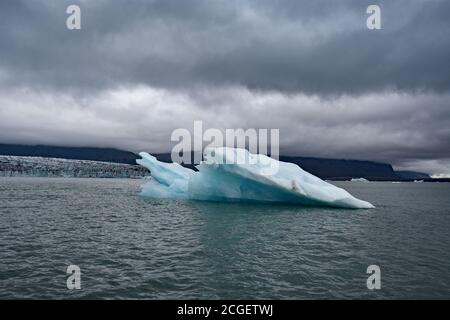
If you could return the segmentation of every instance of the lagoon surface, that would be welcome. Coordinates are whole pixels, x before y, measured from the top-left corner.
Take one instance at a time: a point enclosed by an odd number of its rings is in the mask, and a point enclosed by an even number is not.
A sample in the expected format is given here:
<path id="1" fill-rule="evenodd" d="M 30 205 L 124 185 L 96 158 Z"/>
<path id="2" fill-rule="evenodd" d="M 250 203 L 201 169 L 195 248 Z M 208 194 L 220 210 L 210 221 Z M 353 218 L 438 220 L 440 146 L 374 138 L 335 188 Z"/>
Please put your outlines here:
<path id="1" fill-rule="evenodd" d="M 357 210 L 301 207 L 289 205 L 241 204 L 149 199 L 139 196 L 140 185 L 146 180 L 122 179 L 39 178 L 0 178 L 0 299 L 75 298 L 200 299 L 299 299 L 370 298 L 441 299 L 450 297 L 450 183 L 443 183 L 333 182 L 359 198 L 373 203 L 377 208 L 370 210 Z M 68 290 L 66 284 L 66 268 L 73 263 L 81 268 L 81 290 Z M 370 291 L 366 285 L 366 268 L 374 264 L 381 268 L 381 289 Z"/>

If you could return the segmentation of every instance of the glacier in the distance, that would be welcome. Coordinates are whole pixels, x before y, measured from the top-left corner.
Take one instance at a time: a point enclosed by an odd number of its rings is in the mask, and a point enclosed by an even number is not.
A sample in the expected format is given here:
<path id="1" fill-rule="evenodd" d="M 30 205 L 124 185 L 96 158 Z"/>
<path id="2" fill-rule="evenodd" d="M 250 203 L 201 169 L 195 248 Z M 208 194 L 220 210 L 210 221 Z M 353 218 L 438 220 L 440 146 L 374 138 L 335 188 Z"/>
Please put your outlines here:
<path id="1" fill-rule="evenodd" d="M 375 208 L 371 203 L 355 198 L 345 190 L 327 182 L 305 171 L 295 164 L 282 162 L 261 154 L 251 154 L 245 149 L 222 147 L 224 148 L 208 148 L 204 154 L 204 160 L 196 167 L 198 171 L 186 168 L 177 163 L 167 163 L 159 161 L 153 156 L 145 152 L 138 153 L 143 159 L 136 159 L 137 163 L 149 169 L 152 177 L 142 188 L 141 195 L 156 198 L 169 198 L 232 202 L 238 201 L 251 202 L 270 202 L 289 203 L 310 206 L 325 206 L 343 208 Z"/>

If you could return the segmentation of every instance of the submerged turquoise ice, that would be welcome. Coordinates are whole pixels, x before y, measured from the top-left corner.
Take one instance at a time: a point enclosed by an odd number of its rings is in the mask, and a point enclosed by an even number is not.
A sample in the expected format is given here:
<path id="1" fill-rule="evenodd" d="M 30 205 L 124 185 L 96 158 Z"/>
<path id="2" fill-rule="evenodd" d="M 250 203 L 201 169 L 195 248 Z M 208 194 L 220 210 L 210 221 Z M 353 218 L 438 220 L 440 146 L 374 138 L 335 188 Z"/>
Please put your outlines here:
<path id="1" fill-rule="evenodd" d="M 295 164 L 278 161 L 267 156 L 258 154 L 251 154 L 246 149 L 224 148 L 208 148 L 204 154 L 204 161 L 195 167 L 200 171 L 195 171 L 184 167 L 176 163 L 166 163 L 158 161 L 155 157 L 143 152 L 139 154 L 143 159 L 136 159 L 137 163 L 149 169 L 152 177 L 149 182 L 142 186 L 141 195 L 156 198 L 170 198 L 215 201 L 273 202 L 290 203 L 311 206 L 325 206 L 343 208 L 375 208 L 371 203 L 355 198 L 345 190 L 328 183 L 305 171 Z"/>

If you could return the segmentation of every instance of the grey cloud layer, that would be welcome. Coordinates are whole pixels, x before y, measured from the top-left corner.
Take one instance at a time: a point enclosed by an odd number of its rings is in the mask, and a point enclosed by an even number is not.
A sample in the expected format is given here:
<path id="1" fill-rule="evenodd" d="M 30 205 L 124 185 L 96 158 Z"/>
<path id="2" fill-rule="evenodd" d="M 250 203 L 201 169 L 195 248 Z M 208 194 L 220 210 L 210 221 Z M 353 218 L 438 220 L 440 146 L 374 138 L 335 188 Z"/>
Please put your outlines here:
<path id="1" fill-rule="evenodd" d="M 381 4 L 383 29 L 379 31 L 367 31 L 365 10 L 370 1 L 285 1 L 218 1 L 199 0 L 128 1 L 117 1 L 2 1 L 0 8 L 2 57 L 0 67 L 7 76 L 2 82 L 88 90 L 122 84 L 142 83 L 159 87 L 184 87 L 194 84 L 222 85 L 239 84 L 252 88 L 325 94 L 358 93 L 384 89 L 415 90 L 427 89 L 442 92 L 450 89 L 450 36 L 450 22 L 447 15 L 450 10 L 450 1 L 376 1 Z M 82 31 L 68 31 L 65 27 L 65 8 L 70 3 L 78 3 L 82 9 Z"/>
<path id="2" fill-rule="evenodd" d="M 347 1 L 253 0 L 167 0 L 155 1 L 133 0 L 60 1 L 42 0 L 28 1 L 6 0 L 0 2 L 0 142 L 106 146 L 157 152 L 170 150 L 170 132 L 177 127 L 191 128 L 194 120 L 204 120 L 205 126 L 224 128 L 251 127 L 280 128 L 282 152 L 290 154 L 383 160 L 408 169 L 416 168 L 438 174 L 450 174 L 450 20 L 450 1 L 441 0 L 421 1 L 397 0 L 393 1 L 351 0 Z M 381 5 L 383 30 L 371 31 L 366 28 L 366 7 L 375 2 Z M 80 4 L 82 12 L 82 31 L 68 31 L 65 26 L 67 5 Z"/>
<path id="3" fill-rule="evenodd" d="M 193 121 L 203 119 L 204 128 L 280 128 L 281 152 L 285 154 L 367 159 L 391 162 L 407 168 L 422 168 L 427 163 L 429 173 L 446 174 L 449 170 L 442 171 L 442 167 L 450 164 L 450 130 L 447 124 L 450 117 L 449 99 L 450 93 L 439 95 L 430 94 L 380 93 L 361 96 L 343 96 L 333 99 L 297 94 L 288 95 L 277 92 L 255 92 L 243 87 L 216 88 L 212 87 L 198 88 L 194 91 L 185 92 L 141 86 L 104 91 L 96 95 L 81 99 L 75 95 L 45 93 L 27 90 L 16 90 L 0 93 L 0 135 L 4 141 L 16 143 L 42 143 L 58 145 L 107 146 L 137 151 L 166 152 L 176 144 L 170 141 L 171 133 L 175 128 L 186 128 L 192 131 Z M 429 159 L 441 159 L 441 162 L 430 162 Z M 205 103 L 211 107 L 204 108 Z"/>

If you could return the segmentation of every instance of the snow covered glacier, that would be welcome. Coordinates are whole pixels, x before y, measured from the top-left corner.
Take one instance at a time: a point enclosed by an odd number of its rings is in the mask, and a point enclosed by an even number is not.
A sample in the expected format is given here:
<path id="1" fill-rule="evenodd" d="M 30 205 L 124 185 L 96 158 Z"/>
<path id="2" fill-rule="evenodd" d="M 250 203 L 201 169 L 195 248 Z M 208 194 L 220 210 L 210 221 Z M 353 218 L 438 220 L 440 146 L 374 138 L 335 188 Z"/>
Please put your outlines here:
<path id="1" fill-rule="evenodd" d="M 8 156 L 0 155 L 0 177 L 78 177 L 86 178 L 90 177 L 101 178 L 141 178 L 148 175 L 148 170 L 140 166 L 120 163 L 103 162 L 99 161 L 55 158 L 23 156 Z"/>
<path id="2" fill-rule="evenodd" d="M 139 154 L 143 159 L 136 159 L 137 163 L 149 169 L 152 177 L 149 182 L 142 186 L 142 195 L 157 198 L 170 198 L 217 201 L 280 202 L 311 206 L 324 206 L 344 208 L 375 208 L 372 204 L 354 197 L 344 189 L 336 187 L 305 171 L 295 164 L 278 161 L 264 155 L 249 153 L 246 149 L 223 148 L 208 148 L 204 154 L 204 161 L 195 167 L 200 171 L 195 171 L 184 167 L 176 163 L 166 163 L 158 161 L 155 157 L 143 152 Z"/>

